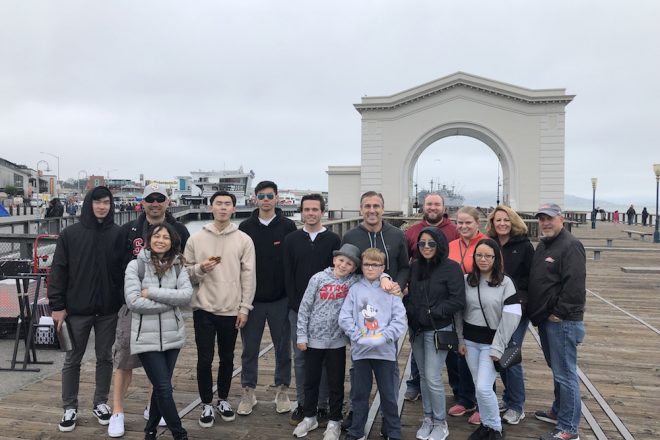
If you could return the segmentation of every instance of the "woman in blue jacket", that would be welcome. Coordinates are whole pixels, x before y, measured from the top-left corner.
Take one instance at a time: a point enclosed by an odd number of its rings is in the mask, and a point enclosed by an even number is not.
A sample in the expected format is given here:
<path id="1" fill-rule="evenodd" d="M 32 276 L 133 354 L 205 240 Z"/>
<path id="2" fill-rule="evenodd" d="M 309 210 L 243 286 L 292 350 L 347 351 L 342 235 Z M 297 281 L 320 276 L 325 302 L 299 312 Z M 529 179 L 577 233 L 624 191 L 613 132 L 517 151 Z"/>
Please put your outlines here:
<path id="1" fill-rule="evenodd" d="M 141 250 L 137 259 L 130 262 L 125 273 L 125 296 L 127 307 L 133 312 L 131 326 L 131 354 L 137 354 L 148 377 L 154 387 L 150 408 L 150 415 L 144 430 L 146 439 L 156 439 L 157 426 L 162 415 L 175 440 L 187 439 L 187 432 L 183 427 L 173 398 L 171 380 L 174 368 L 180 349 L 185 344 L 185 324 L 179 306 L 189 305 L 193 290 L 186 270 L 182 270 L 182 257 L 180 253 L 180 238 L 172 225 L 165 223 L 155 226 L 148 232 L 145 249 Z"/>

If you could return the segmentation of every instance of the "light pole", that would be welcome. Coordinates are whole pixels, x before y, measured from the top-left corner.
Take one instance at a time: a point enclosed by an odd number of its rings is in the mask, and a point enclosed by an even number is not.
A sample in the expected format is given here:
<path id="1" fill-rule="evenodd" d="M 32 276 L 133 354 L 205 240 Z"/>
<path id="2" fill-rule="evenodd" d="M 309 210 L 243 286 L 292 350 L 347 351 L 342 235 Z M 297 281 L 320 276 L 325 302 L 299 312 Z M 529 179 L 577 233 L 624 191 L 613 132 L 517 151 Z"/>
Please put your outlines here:
<path id="1" fill-rule="evenodd" d="M 593 198 L 592 213 L 591 218 L 592 222 L 591 223 L 591 227 L 592 229 L 596 229 L 596 213 L 595 196 L 597 184 L 597 180 L 596 176 L 591 178 L 593 193 Z"/>
<path id="2" fill-rule="evenodd" d="M 80 176 L 84 173 L 85 178 L 88 179 L 88 175 L 87 171 L 83 170 L 79 170 L 78 175 L 78 191 L 79 195 L 83 193 L 81 193 L 80 184 L 80 180 L 81 180 Z"/>
<path id="3" fill-rule="evenodd" d="M 55 197 L 59 196 L 57 187 L 58 187 L 60 179 L 60 157 L 48 152 L 40 152 L 41 154 L 45 154 L 53 157 L 57 159 L 57 181 L 55 187 Z"/>
<path id="4" fill-rule="evenodd" d="M 653 168 L 656 178 L 656 218 L 654 236 L 654 243 L 660 243 L 659 220 L 658 204 L 659 202 L 660 178 L 660 164 L 654 164 Z"/>
<path id="5" fill-rule="evenodd" d="M 49 172 L 50 168 L 48 162 L 45 160 L 39 160 L 37 163 L 37 178 L 36 182 L 37 190 L 37 199 L 40 199 L 39 195 L 40 193 L 40 175 L 41 171 L 39 170 L 39 166 L 42 162 L 46 164 L 46 171 Z"/>

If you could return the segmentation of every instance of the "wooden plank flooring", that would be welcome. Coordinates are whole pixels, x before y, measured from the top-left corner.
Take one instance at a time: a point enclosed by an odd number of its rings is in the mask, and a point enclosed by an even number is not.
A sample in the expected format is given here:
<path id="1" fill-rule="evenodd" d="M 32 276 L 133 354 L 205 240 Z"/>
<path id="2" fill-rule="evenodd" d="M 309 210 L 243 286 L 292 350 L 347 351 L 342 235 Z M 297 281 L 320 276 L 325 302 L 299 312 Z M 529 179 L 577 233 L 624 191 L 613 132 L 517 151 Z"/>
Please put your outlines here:
<path id="1" fill-rule="evenodd" d="M 602 300 L 604 299 L 637 317 L 656 329 L 660 329 L 660 275 L 623 273 L 621 266 L 660 267 L 660 254 L 630 253 L 610 251 L 603 253 L 600 261 L 587 260 L 588 278 L 587 311 L 585 318 L 586 338 L 579 351 L 579 366 L 634 438 L 640 440 L 660 439 L 660 420 L 656 410 L 660 405 L 660 334 Z M 94 365 L 93 360 L 83 365 L 79 398 L 81 411 L 77 428 L 73 433 L 59 433 L 57 424 L 61 416 L 60 401 L 61 378 L 59 373 L 23 387 L 19 391 L 0 399 L 0 438 L 43 439 L 78 439 L 107 438 L 106 427 L 100 426 L 91 413 L 91 398 L 94 386 Z M 293 427 L 288 424 L 289 414 L 277 415 L 274 409 L 274 390 L 268 385 L 273 382 L 274 353 L 271 349 L 260 359 L 257 395 L 259 402 L 252 415 L 227 423 L 217 418 L 214 428 L 202 429 L 197 423 L 199 407 L 184 417 L 184 425 L 193 439 L 220 438 L 243 439 L 292 439 Z M 527 392 L 526 419 L 519 425 L 505 427 L 508 439 L 534 439 L 553 427 L 533 418 L 533 412 L 538 409 L 548 409 L 552 396 L 552 375 L 532 334 L 528 332 L 523 351 Z M 181 410 L 198 397 L 195 375 L 196 358 L 191 323 L 189 318 L 188 343 L 179 357 L 174 378 L 176 406 Z M 146 400 L 146 378 L 142 369 L 136 370 L 126 403 L 126 439 L 142 439 L 144 424 L 142 414 Z M 651 242 L 627 238 L 624 225 L 599 224 L 595 231 L 583 226 L 572 231 L 587 244 L 614 237 L 614 247 L 659 247 Z M 585 386 L 581 386 L 583 401 L 609 439 L 624 438 Z M 413 439 L 421 418 L 421 401 L 404 403 L 402 418 L 402 438 Z M 474 428 L 467 424 L 467 417 L 449 418 L 450 439 L 467 438 Z M 230 397 L 235 408 L 240 398 L 240 374 L 233 381 Z M 597 439 L 583 417 L 580 434 L 581 439 Z M 404 371 L 410 348 L 407 342 L 403 345 L 399 361 L 400 371 Z M 323 430 L 319 429 L 307 435 L 310 440 L 322 440 Z M 376 420 L 370 438 L 377 439 L 381 422 Z M 240 336 L 236 347 L 235 368 L 240 366 Z M 262 347 L 269 345 L 269 335 L 266 331 Z M 291 397 L 295 397 L 295 383 L 292 382 Z M 447 398 L 447 406 L 452 405 L 452 398 Z M 162 438 L 171 438 L 169 431 Z M 503 389 L 498 378 L 498 390 Z"/>

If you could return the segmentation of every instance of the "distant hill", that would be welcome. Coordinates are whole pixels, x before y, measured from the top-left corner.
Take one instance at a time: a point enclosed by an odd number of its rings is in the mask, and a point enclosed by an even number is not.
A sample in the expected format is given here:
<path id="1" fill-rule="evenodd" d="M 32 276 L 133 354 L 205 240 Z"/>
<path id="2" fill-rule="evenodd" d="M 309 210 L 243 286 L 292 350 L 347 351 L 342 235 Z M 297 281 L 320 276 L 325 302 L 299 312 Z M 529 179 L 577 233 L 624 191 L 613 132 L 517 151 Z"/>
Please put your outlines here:
<path id="1" fill-rule="evenodd" d="M 473 206 L 488 207 L 495 206 L 496 202 L 496 198 L 491 192 L 479 191 L 467 192 L 463 194 L 465 198 L 465 204 Z M 592 199 L 575 196 L 566 193 L 565 198 L 565 204 L 564 209 L 571 211 L 590 211 L 592 208 Z M 609 212 L 616 210 L 622 211 L 626 211 L 630 204 L 626 202 L 613 202 L 602 200 L 596 197 L 596 206 L 604 209 Z M 636 211 L 640 212 L 645 205 L 650 212 L 655 211 L 655 201 L 650 201 L 633 201 Z"/>

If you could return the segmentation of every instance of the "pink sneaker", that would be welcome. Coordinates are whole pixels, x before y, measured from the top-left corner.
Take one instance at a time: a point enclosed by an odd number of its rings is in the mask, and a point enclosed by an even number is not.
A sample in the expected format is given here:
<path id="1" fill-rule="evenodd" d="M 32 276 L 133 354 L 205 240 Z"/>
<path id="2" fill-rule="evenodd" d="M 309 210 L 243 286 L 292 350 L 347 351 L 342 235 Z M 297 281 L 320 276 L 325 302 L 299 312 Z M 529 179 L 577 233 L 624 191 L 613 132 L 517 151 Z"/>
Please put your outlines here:
<path id="1" fill-rule="evenodd" d="M 468 419 L 468 423 L 474 425 L 480 425 L 481 423 L 480 417 L 480 413 L 477 411 L 475 411 Z"/>
<path id="2" fill-rule="evenodd" d="M 469 409 L 464 406 L 460 404 L 456 404 L 450 408 L 448 412 L 449 415 L 452 416 L 457 417 L 462 416 L 469 412 L 472 412 L 476 410 L 476 407 L 469 408 Z"/>

